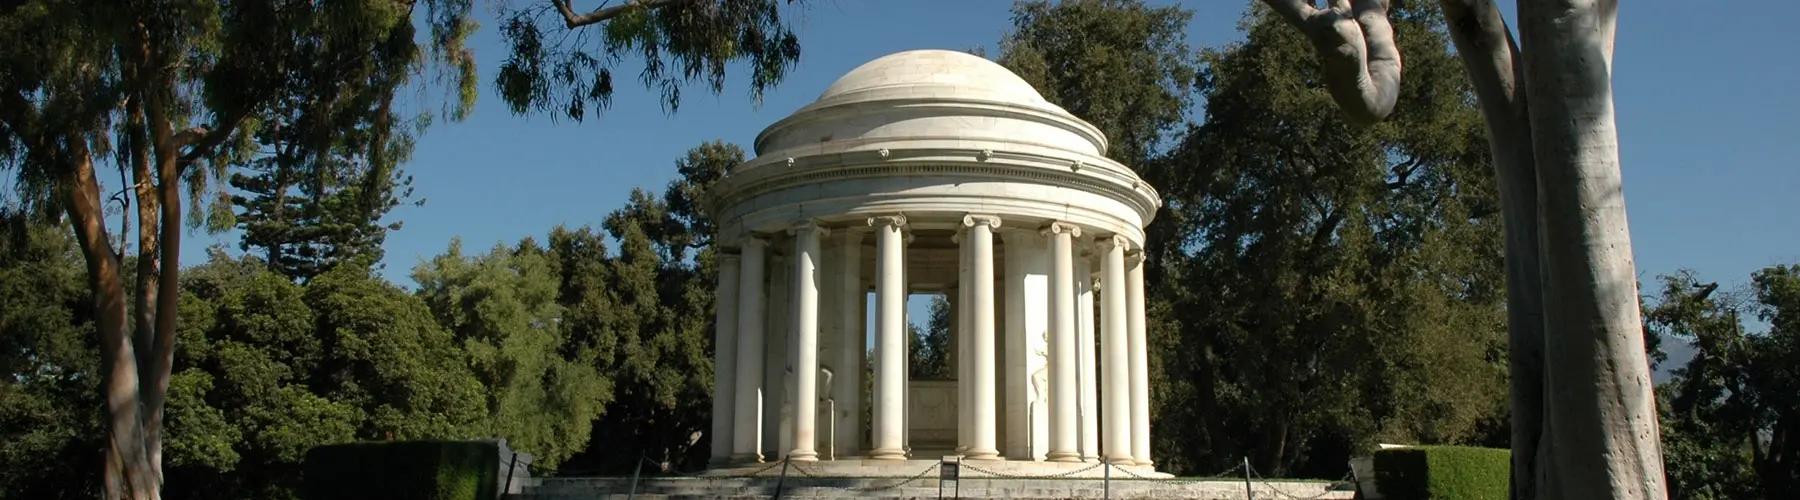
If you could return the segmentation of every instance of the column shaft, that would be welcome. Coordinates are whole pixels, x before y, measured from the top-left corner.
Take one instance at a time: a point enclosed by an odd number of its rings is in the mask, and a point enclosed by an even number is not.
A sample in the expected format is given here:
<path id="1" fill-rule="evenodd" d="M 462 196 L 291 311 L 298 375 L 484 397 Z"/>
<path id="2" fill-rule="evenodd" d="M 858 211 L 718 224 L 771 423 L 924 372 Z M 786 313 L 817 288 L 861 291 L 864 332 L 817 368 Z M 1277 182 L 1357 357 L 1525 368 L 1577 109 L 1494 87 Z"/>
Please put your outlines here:
<path id="1" fill-rule="evenodd" d="M 955 454 L 966 454 L 972 443 L 973 420 L 972 415 L 973 394 L 971 388 L 971 379 L 969 343 L 970 325 L 973 319 L 971 304 L 973 290 L 971 284 L 971 243 L 966 232 L 960 232 L 953 238 L 958 245 L 958 275 L 952 298 L 953 338 L 952 356 L 957 390 L 957 443 Z"/>
<path id="2" fill-rule="evenodd" d="M 1049 307 L 1051 322 L 1050 376 L 1051 381 L 1048 461 L 1074 462 L 1080 459 L 1077 447 L 1077 421 L 1076 410 L 1078 394 L 1076 377 L 1078 369 L 1076 347 L 1076 299 L 1073 237 L 1079 234 L 1079 227 L 1065 223 L 1054 223 L 1044 230 L 1051 240 L 1052 265 Z"/>
<path id="3" fill-rule="evenodd" d="M 1077 332 L 1077 353 L 1079 368 L 1078 381 L 1079 451 L 1083 461 L 1097 461 L 1099 456 L 1098 441 L 1098 419 L 1099 415 L 1098 392 L 1099 384 L 1096 362 L 1096 334 L 1095 297 L 1093 292 L 1094 280 L 1092 267 L 1091 241 L 1078 241 L 1076 263 L 1078 327 Z"/>
<path id="4" fill-rule="evenodd" d="M 865 320 L 862 312 L 867 298 L 861 279 L 861 233 L 844 229 L 839 254 L 840 260 L 839 319 L 842 332 L 840 359 L 836 364 L 838 368 L 835 374 L 835 393 L 837 429 L 835 441 L 834 458 L 859 455 L 861 439 L 862 380 L 865 360 L 864 337 Z"/>
<path id="5" fill-rule="evenodd" d="M 741 253 L 741 267 L 739 279 L 738 342 L 735 384 L 736 388 L 735 401 L 732 460 L 739 462 L 758 462 L 762 460 L 760 439 L 762 423 L 763 355 L 766 293 L 764 287 L 765 254 L 768 240 L 750 236 L 743 243 Z"/>
<path id="6" fill-rule="evenodd" d="M 1127 289 L 1128 339 L 1130 382 L 1132 455 L 1136 465 L 1153 465 L 1150 452 L 1149 390 L 1148 385 L 1146 313 L 1144 271 L 1146 264 L 1143 254 L 1139 252 L 1135 255 L 1126 278 Z"/>
<path id="7" fill-rule="evenodd" d="M 1129 357 L 1127 353 L 1128 331 L 1125 267 L 1125 250 L 1128 243 L 1123 236 L 1114 235 L 1103 239 L 1101 243 L 1103 275 L 1102 288 L 1103 309 L 1101 317 L 1104 323 L 1102 350 L 1104 364 L 1103 385 L 1104 404 L 1102 422 L 1104 426 L 1104 456 L 1109 462 L 1130 464 L 1134 462 L 1131 454 L 1129 369 Z"/>
<path id="8" fill-rule="evenodd" d="M 728 463 L 734 445 L 733 432 L 736 388 L 735 383 L 735 372 L 737 352 L 738 300 L 740 284 L 740 256 L 720 253 L 718 263 L 719 271 L 715 297 L 715 373 L 711 430 L 711 461 L 715 466 Z"/>
<path id="9" fill-rule="evenodd" d="M 973 406 L 968 413 L 972 422 L 971 439 L 966 455 L 971 459 L 998 459 L 997 441 L 996 374 L 996 352 L 995 347 L 996 327 L 995 272 L 992 230 L 1001 224 L 997 217 L 965 216 L 965 225 L 969 226 L 968 239 L 971 249 L 970 284 L 965 293 L 971 296 L 967 336 L 966 366 L 970 369 Z"/>
<path id="10" fill-rule="evenodd" d="M 816 425 L 817 419 L 819 303 L 820 291 L 819 266 L 821 251 L 820 239 L 827 231 L 812 222 L 804 222 L 791 229 L 795 243 L 793 267 L 794 298 L 792 308 L 795 327 L 793 376 L 795 381 L 793 437 L 793 449 L 788 455 L 793 461 L 817 461 L 816 445 L 817 441 Z"/>
<path id="11" fill-rule="evenodd" d="M 906 222 L 903 216 L 869 218 L 869 224 L 875 228 L 877 243 L 877 328 L 873 420 L 873 459 L 905 459 L 903 438 L 904 430 L 903 403 L 906 362 L 905 290 L 903 284 L 904 261 L 901 228 Z"/>

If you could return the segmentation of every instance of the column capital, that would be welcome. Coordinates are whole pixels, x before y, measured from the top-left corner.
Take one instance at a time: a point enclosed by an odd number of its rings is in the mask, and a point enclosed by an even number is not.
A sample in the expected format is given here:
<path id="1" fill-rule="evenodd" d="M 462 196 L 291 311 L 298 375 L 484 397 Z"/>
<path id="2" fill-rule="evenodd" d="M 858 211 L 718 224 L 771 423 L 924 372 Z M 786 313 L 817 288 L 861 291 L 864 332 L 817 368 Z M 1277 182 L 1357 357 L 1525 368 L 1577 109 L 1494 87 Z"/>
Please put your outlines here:
<path id="1" fill-rule="evenodd" d="M 792 223 L 787 230 L 788 235 L 796 235 L 802 232 L 812 231 L 822 237 L 829 236 L 831 232 L 831 229 L 819 223 L 815 220 L 803 220 Z"/>
<path id="2" fill-rule="evenodd" d="M 1096 238 L 1096 243 L 1101 251 L 1110 251 L 1115 248 L 1122 248 L 1126 250 L 1130 250 L 1130 241 L 1122 235 L 1114 234 Z"/>
<path id="3" fill-rule="evenodd" d="M 1068 234 L 1074 237 L 1081 237 L 1081 230 L 1079 226 L 1072 223 L 1058 221 L 1047 224 L 1040 229 L 1040 235 L 1047 236 L 1058 234 Z"/>
<path id="4" fill-rule="evenodd" d="M 740 245 L 741 247 L 750 248 L 765 248 L 769 246 L 770 242 L 768 238 L 760 235 L 751 235 L 745 237 Z"/>
<path id="5" fill-rule="evenodd" d="M 907 218 L 901 214 L 888 215 L 876 216 L 867 218 L 867 225 L 872 227 L 883 226 L 890 226 L 903 227 L 907 225 Z"/>
<path id="6" fill-rule="evenodd" d="M 1002 221 L 1000 217 L 996 215 L 974 214 L 966 214 L 962 220 L 963 227 L 974 227 L 978 225 L 985 225 L 991 228 L 997 229 L 1001 227 Z"/>
<path id="7" fill-rule="evenodd" d="M 731 262 L 741 262 L 741 255 L 736 253 L 728 253 L 720 252 L 717 257 L 720 263 Z"/>
<path id="8" fill-rule="evenodd" d="M 1125 256 L 1127 269 L 1135 267 L 1147 261 L 1147 256 L 1143 249 L 1138 249 L 1134 250 L 1128 250 Z"/>

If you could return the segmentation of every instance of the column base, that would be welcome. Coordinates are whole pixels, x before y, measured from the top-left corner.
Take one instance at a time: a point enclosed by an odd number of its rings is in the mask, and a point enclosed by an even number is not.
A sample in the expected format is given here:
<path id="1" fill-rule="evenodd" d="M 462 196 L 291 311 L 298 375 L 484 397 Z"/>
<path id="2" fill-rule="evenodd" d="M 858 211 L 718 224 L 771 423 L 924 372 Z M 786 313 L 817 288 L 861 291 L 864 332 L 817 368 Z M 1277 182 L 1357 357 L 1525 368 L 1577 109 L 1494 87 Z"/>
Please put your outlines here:
<path id="1" fill-rule="evenodd" d="M 1153 467 L 1155 463 L 1151 460 L 1147 459 L 1141 460 L 1134 460 L 1133 464 L 1138 466 Z"/>
<path id="2" fill-rule="evenodd" d="M 814 461 L 818 461 L 818 455 L 816 451 L 810 450 L 793 450 L 788 455 L 788 459 L 791 461 L 804 461 L 809 462 Z"/>
<path id="3" fill-rule="evenodd" d="M 1078 454 L 1074 452 L 1059 452 L 1051 451 L 1046 456 L 1046 461 L 1055 462 L 1082 462 Z"/>
<path id="4" fill-rule="evenodd" d="M 978 449 L 967 451 L 964 455 L 964 459 L 969 460 L 1005 460 L 1000 455 L 997 450 L 985 450 Z"/>
<path id="5" fill-rule="evenodd" d="M 872 460 L 906 460 L 906 455 L 903 450 L 896 448 L 890 449 L 878 449 L 871 451 L 868 458 Z"/>
<path id="6" fill-rule="evenodd" d="M 1126 465 L 1136 465 L 1135 459 L 1128 455 L 1119 455 L 1115 456 L 1110 456 L 1105 458 L 1104 461 L 1115 465 L 1125 466 Z"/>
<path id="7" fill-rule="evenodd" d="M 732 455 L 728 460 L 729 463 L 736 464 L 758 464 L 763 463 L 762 456 L 759 454 L 738 454 L 736 455 Z"/>

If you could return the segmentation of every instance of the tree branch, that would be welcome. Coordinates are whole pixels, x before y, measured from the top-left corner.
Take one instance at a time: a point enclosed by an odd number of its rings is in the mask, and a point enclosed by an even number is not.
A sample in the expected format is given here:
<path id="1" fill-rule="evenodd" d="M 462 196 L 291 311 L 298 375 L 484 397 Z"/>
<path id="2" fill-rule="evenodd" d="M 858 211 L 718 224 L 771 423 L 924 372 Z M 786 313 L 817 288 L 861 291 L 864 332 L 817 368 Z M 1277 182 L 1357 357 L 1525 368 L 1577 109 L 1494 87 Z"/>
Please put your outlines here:
<path id="1" fill-rule="evenodd" d="M 585 14 L 576 14 L 572 6 L 572 0 L 551 0 L 563 17 L 568 28 L 574 28 L 603 22 L 615 17 L 629 9 L 636 8 L 645 8 L 652 9 L 659 8 L 690 0 L 628 0 L 618 5 L 608 6 L 604 3 L 598 8 Z"/>
<path id="2" fill-rule="evenodd" d="M 1516 63 L 1520 58 L 1518 46 L 1507 27 L 1499 9 L 1492 0 L 1441 0 L 1448 31 L 1486 113 L 1515 114 L 1513 110 L 1522 108 L 1521 98 L 1517 86 L 1521 76 Z"/>
<path id="3" fill-rule="evenodd" d="M 228 139 L 251 114 L 246 111 L 239 111 L 227 120 L 222 121 L 215 128 L 195 127 L 184 130 L 175 136 L 175 143 L 178 148 L 187 147 L 186 151 L 180 158 L 178 162 L 178 168 L 184 168 L 188 165 L 212 153 L 214 149 Z"/>
<path id="4" fill-rule="evenodd" d="M 1286 21 L 1301 30 L 1314 45 L 1322 64 L 1327 89 L 1352 124 L 1369 125 L 1385 119 L 1394 109 L 1400 90 L 1402 63 L 1383 0 L 1331 0 L 1331 7 L 1324 9 L 1315 8 L 1309 0 L 1262 0 Z"/>

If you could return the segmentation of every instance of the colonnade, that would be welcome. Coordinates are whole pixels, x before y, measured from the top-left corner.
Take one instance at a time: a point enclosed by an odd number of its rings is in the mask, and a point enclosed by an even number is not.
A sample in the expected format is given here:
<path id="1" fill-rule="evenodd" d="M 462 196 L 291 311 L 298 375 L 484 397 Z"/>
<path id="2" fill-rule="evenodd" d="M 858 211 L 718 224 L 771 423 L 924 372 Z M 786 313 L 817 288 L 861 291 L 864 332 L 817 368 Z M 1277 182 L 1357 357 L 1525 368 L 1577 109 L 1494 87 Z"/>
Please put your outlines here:
<path id="1" fill-rule="evenodd" d="M 970 460 L 1109 461 L 1116 464 L 1150 465 L 1148 384 L 1142 255 L 1124 235 L 1084 236 L 1082 227 L 1068 222 L 1033 223 L 1025 228 L 1005 228 L 999 215 L 968 214 L 959 221 L 933 220 L 935 228 L 954 222 L 958 264 L 955 285 L 956 453 Z M 908 427 L 908 249 L 914 237 L 907 216 L 896 214 L 830 227 L 813 220 L 794 224 L 781 239 L 763 233 L 741 238 L 735 252 L 720 253 L 717 303 L 716 384 L 712 433 L 715 459 L 735 463 L 775 460 L 768 451 L 799 461 L 858 456 L 880 460 L 909 459 Z M 863 332 L 869 280 L 864 279 L 863 241 L 873 235 L 873 391 L 866 453 L 859 452 Z M 836 448 L 821 456 L 820 411 L 821 400 L 847 406 L 852 429 L 825 432 Z M 821 372 L 820 341 L 823 328 L 836 332 L 839 348 L 827 364 L 853 369 Z M 791 416 L 769 411 L 772 380 L 790 397 Z M 793 245 L 781 263 L 771 258 L 771 240 Z M 1037 371 L 1029 361 L 1040 345 L 1048 356 Z M 839 232 L 830 260 L 822 250 L 833 232 Z M 775 305 L 768 296 L 779 280 L 787 280 Z M 996 233 L 1001 233 L 1005 254 L 996 255 Z M 770 355 L 769 345 L 785 346 L 785 355 Z M 766 363 L 786 363 L 782 372 L 771 372 Z M 1097 288 L 1101 308 L 1097 317 L 1092 309 Z M 764 441 L 778 428 L 776 446 Z M 784 314 L 786 318 L 771 322 L 769 314 Z M 770 267 L 787 274 L 770 276 Z M 821 385 L 820 375 L 834 380 Z"/>

